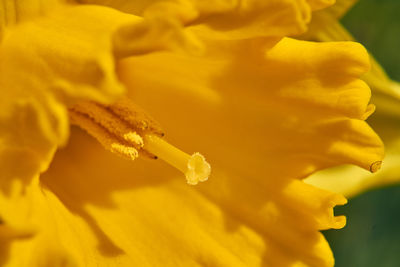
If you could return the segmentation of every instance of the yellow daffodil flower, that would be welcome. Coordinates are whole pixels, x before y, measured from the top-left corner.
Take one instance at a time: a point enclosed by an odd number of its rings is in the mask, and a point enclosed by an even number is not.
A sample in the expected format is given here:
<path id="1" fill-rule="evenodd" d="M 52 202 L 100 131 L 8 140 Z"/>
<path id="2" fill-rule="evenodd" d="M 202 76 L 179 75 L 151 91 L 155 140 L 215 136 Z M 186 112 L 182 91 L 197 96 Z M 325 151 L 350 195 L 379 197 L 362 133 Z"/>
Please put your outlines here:
<path id="1" fill-rule="evenodd" d="M 351 197 L 370 189 L 392 184 L 400 182 L 400 171 L 398 167 L 400 163 L 400 138 L 399 134 L 400 126 L 400 85 L 389 78 L 376 60 L 370 54 L 371 60 L 371 70 L 361 77 L 372 88 L 372 102 L 377 106 L 377 111 L 371 119 L 371 122 L 382 138 L 386 146 L 386 153 L 384 163 L 380 172 L 374 174 L 366 172 L 356 167 L 348 165 L 334 168 L 317 173 L 306 179 L 306 182 L 335 192 L 341 193 L 348 197 Z M 312 20 L 310 24 L 309 31 L 302 36 L 307 39 L 322 41 L 354 41 L 353 37 L 338 21 L 356 1 L 337 0 L 335 5 L 324 10 L 315 12 Z"/>
<path id="2" fill-rule="evenodd" d="M 69 2 L 36 0 L 22 1 L 1 1 L 0 80 L 0 266 L 333 266 L 334 260 L 328 244 L 319 230 L 344 227 L 345 217 L 333 215 L 333 207 L 347 203 L 343 196 L 305 183 L 301 180 L 320 169 L 350 163 L 374 172 L 378 170 L 383 154 L 383 143 L 364 120 L 373 112 L 374 106 L 369 104 L 370 89 L 359 77 L 369 69 L 368 54 L 361 45 L 351 42 L 316 43 L 286 38 L 305 32 L 313 11 L 333 4 L 330 0 L 167 1 L 91 1 Z M 212 171 L 201 154 L 195 153 L 191 156 L 181 151 L 200 151 L 211 165 Z"/>

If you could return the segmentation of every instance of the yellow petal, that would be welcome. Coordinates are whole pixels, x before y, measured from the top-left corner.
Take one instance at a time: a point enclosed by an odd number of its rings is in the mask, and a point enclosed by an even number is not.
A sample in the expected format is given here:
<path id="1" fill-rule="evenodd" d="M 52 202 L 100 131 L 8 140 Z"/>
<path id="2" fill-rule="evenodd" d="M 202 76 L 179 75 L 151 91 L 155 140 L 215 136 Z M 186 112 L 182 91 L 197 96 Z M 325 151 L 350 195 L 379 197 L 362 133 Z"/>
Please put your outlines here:
<path id="1" fill-rule="evenodd" d="M 336 43 L 312 43 L 285 39 L 273 48 L 267 51 L 257 43 L 245 42 L 237 46 L 231 44 L 217 48 L 204 57 L 188 56 L 169 53 L 162 53 L 124 60 L 119 67 L 122 79 L 128 86 L 131 97 L 164 125 L 165 131 L 175 138 L 170 141 L 176 144 L 185 140 L 182 150 L 189 151 L 194 150 L 193 143 L 208 158 L 211 163 L 222 155 L 226 166 L 234 166 L 238 169 L 248 169 L 256 174 L 262 172 L 275 176 L 304 177 L 316 170 L 330 166 L 347 163 L 353 163 L 369 170 L 371 165 L 381 160 L 383 152 L 381 141 L 363 120 L 372 110 L 368 105 L 370 90 L 358 77 L 368 69 L 368 55 L 361 46 L 350 42 Z"/>
<path id="2" fill-rule="evenodd" d="M 321 12 L 325 12 L 329 13 L 336 18 L 339 19 L 345 15 L 353 6 L 355 4 L 359 1 L 357 0 L 336 0 L 334 5 L 328 8 Z"/>
<path id="3" fill-rule="evenodd" d="M 121 28 L 136 27 L 143 28 L 142 19 L 105 7 L 91 6 L 58 5 L 47 12 L 7 26 L 4 36 L 0 44 L 0 106 L 0 214 L 7 216 L 3 213 L 6 205 L 1 203 L 12 192 L 17 195 L 17 190 L 23 195 L 23 185 L 47 168 L 56 148 L 66 143 L 69 130 L 67 107 L 79 100 L 92 100 L 103 103 L 110 103 L 124 92 L 124 87 L 115 75 L 115 56 L 123 51 L 135 54 L 137 47 L 131 45 L 132 38 L 142 45 L 149 44 L 149 50 L 155 49 L 151 44 L 152 40 L 144 36 L 125 38 L 125 47 L 114 43 L 118 40 Z M 15 183 L 19 189 L 13 189 Z"/>
<path id="4" fill-rule="evenodd" d="M 194 27 L 199 27 L 210 35 L 223 39 L 241 39 L 264 36 L 283 36 L 300 34 L 306 30 L 306 25 L 309 21 L 311 17 L 311 9 L 324 7 L 331 4 L 332 0 L 311 0 L 307 2 L 298 0 L 270 0 L 266 1 L 262 0 L 228 1 L 212 0 L 208 1 L 198 0 L 166 1 L 167 0 L 156 1 L 152 0 L 134 1 L 118 0 L 120 1 L 96 0 L 84 0 L 79 2 L 94 4 L 107 5 L 125 12 L 149 18 L 158 18 L 159 20 L 173 22 Z"/>
<path id="5" fill-rule="evenodd" d="M 0 27 L 0 41 L 4 34 L 5 28 L 34 18 L 45 14 L 51 11 L 66 0 L 37 0 L 17 1 L 1 0 L 0 5 L 0 12 L 1 16 Z"/>
<path id="6" fill-rule="evenodd" d="M 122 266 L 289 266 L 297 264 L 307 266 L 333 266 L 333 259 L 328 244 L 317 229 L 338 228 L 344 225 L 344 218 L 333 216 L 333 207 L 346 201 L 343 197 L 313 187 L 292 179 L 269 179 L 270 187 L 265 187 L 249 182 L 251 174 L 227 172 L 222 169 L 220 162 L 216 162 L 216 171 L 212 180 L 195 188 L 185 185 L 175 174 L 175 170 L 162 163 L 138 159 L 136 164 L 122 160 L 107 152 L 90 137 L 80 131 L 73 130 L 69 147 L 58 152 L 51 167 L 41 178 L 42 186 L 35 191 L 34 208 L 41 212 L 32 212 L 30 220 L 41 226 L 41 230 L 35 239 L 28 241 L 15 241 L 10 249 L 10 255 L 16 256 L 18 249 L 25 249 L 26 253 L 18 258 L 33 260 L 32 266 L 47 256 L 55 262 L 66 261 L 81 266 L 115 265 Z M 48 252 L 49 243 L 43 242 L 48 236 L 53 236 L 52 249 Z M 28 253 L 33 248 L 35 253 Z"/>
<path id="7" fill-rule="evenodd" d="M 399 170 L 400 158 L 399 154 L 400 150 L 400 143 L 398 139 L 396 143 L 386 143 L 387 151 L 382 167 L 379 172 L 372 174 L 353 166 L 343 166 L 334 168 L 317 173 L 306 179 L 305 182 L 312 185 L 345 195 L 346 197 L 350 198 L 367 191 L 395 184 L 399 184 L 400 180 L 399 175 Z"/>
<path id="8" fill-rule="evenodd" d="M 5 183 L 9 183 L 16 178 L 25 179 L 33 177 L 37 173 L 46 169 L 56 147 L 65 143 L 68 133 L 68 119 L 65 104 L 80 98 L 87 98 L 102 101 L 109 101 L 118 95 L 122 93 L 123 89 L 115 76 L 113 68 L 113 49 L 110 41 L 112 33 L 118 24 L 115 17 L 119 17 L 117 12 L 103 8 L 79 7 L 69 7 L 63 6 L 44 16 L 7 28 L 6 35 L 0 43 L 0 85 L 2 89 L 0 100 L 0 167 L 2 171 L 0 175 L 3 190 L 7 190 Z M 109 23 L 103 18 L 106 16 L 115 23 Z M 71 16 L 78 20 L 70 20 Z M 101 17 L 102 24 L 98 22 Z"/>
<path id="9" fill-rule="evenodd" d="M 308 183 L 325 189 L 343 194 L 347 197 L 353 197 L 366 191 L 390 185 L 397 184 L 400 182 L 399 168 L 400 162 L 400 139 L 398 134 L 400 130 L 400 104 L 398 99 L 387 95 L 378 94 L 372 97 L 378 108 L 376 114 L 369 120 L 373 127 L 379 134 L 385 144 L 386 150 L 385 157 L 381 168 L 379 172 L 372 174 L 359 169 L 353 166 L 344 166 L 322 171 L 313 175 L 304 181 Z"/>
<path id="10" fill-rule="evenodd" d="M 59 5 L 49 11 L 30 19 L 8 26 L 0 45 L 0 86 L 5 89 L 0 92 L 0 162 L 2 171 L 0 181 L 8 182 L 15 178 L 28 178 L 46 169 L 56 147 L 65 143 L 68 135 L 68 119 L 66 110 L 67 106 L 79 100 L 92 100 L 103 103 L 110 103 L 123 93 L 124 88 L 115 76 L 115 55 L 144 53 L 161 47 L 160 41 L 146 35 L 134 35 L 133 32 L 151 28 L 152 24 L 137 17 L 114 10 L 107 7 Z M 41 3 L 33 1 L 29 3 Z M 128 29 L 130 34 L 126 35 Z"/>
<path id="11" fill-rule="evenodd" d="M 302 39 L 324 41 L 324 42 L 333 41 L 354 41 L 353 37 L 349 33 L 340 23 L 337 18 L 330 13 L 327 8 L 323 10 L 319 11 L 313 13 L 311 23 L 310 21 L 308 31 L 301 36 Z"/>
<path id="12" fill-rule="evenodd" d="M 318 12 L 313 15 L 313 19 L 310 24 L 309 29 L 302 37 L 302 39 L 314 40 L 327 42 L 334 41 L 354 41 L 354 37 L 350 34 L 333 15 L 324 10 L 325 11 Z M 371 70 L 361 77 L 376 93 L 380 93 L 391 96 L 400 100 L 400 91 L 399 87 L 396 83 L 392 82 L 378 62 L 370 54 L 371 64 Z"/>
<path id="13" fill-rule="evenodd" d="M 17 227 L 3 226 L 9 228 L 7 235 L 0 235 L 0 262 L 1 266 L 13 267 L 20 266 L 44 266 L 48 267 L 59 266 L 78 266 L 63 248 L 63 244 L 59 243 L 57 222 L 52 217 L 52 209 L 46 201 L 45 192 L 38 183 L 38 179 L 33 179 L 31 183 L 24 188 L 25 200 L 21 202 L 19 206 L 14 205 L 13 215 L 20 217 L 20 223 L 24 224 Z M 24 212 L 18 208 L 27 208 L 27 212 Z M 43 221 L 42 218 L 48 218 L 48 221 Z M 9 231 L 13 231 L 11 236 Z M 11 218 L 8 215 L 7 219 Z"/>
<path id="14" fill-rule="evenodd" d="M 376 106 L 377 112 L 370 120 L 376 130 L 382 138 L 387 148 L 387 152 L 380 173 L 372 174 L 363 171 L 352 166 L 346 166 L 324 171 L 316 174 L 306 180 L 308 183 L 337 192 L 344 194 L 348 197 L 352 197 L 365 191 L 399 182 L 400 177 L 398 174 L 397 167 L 399 163 L 399 153 L 400 149 L 396 132 L 396 128 L 399 123 L 400 113 L 399 105 L 400 95 L 400 87 L 398 83 L 391 80 L 376 60 L 370 54 L 371 64 L 371 70 L 361 77 L 372 88 L 372 101 Z M 338 1 L 336 5 L 332 8 L 315 13 L 310 24 L 310 30 L 301 38 L 322 41 L 353 41 L 354 37 L 341 25 L 338 19 L 355 1 Z"/>
<path id="15" fill-rule="evenodd" d="M 326 8 L 336 3 L 337 4 L 339 2 L 343 2 L 345 1 L 337 0 L 307 0 L 307 1 L 310 5 L 312 9 L 313 10 L 317 10 Z"/>

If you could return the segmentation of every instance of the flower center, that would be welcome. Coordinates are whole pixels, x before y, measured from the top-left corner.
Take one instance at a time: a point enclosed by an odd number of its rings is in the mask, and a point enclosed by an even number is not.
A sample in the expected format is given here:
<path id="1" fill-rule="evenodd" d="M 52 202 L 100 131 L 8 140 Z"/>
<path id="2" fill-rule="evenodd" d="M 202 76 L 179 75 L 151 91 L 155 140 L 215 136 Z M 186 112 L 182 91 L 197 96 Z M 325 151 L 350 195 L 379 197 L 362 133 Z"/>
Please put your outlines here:
<path id="1" fill-rule="evenodd" d="M 71 123 L 79 126 L 84 129 L 91 135 L 97 139 L 104 147 L 112 152 L 129 159 L 134 160 L 140 155 L 155 159 L 160 158 L 185 174 L 188 184 L 194 185 L 199 182 L 206 181 L 210 175 L 211 167 L 200 153 L 195 153 L 191 156 L 170 144 L 163 139 L 164 134 L 158 123 L 128 99 L 124 98 L 109 106 L 91 102 L 82 102 L 69 109 Z"/>

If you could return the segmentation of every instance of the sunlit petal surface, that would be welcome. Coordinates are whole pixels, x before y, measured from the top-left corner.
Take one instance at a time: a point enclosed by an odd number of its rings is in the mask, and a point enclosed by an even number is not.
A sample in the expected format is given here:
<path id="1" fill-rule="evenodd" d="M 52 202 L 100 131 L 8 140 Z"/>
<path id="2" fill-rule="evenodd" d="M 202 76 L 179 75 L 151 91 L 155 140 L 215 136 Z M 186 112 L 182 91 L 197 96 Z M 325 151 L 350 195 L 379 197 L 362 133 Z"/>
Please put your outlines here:
<path id="1" fill-rule="evenodd" d="M 1 89 L 0 136 L 0 240 L 0 265 L 11 266 L 334 266 L 334 257 L 320 230 L 344 227 L 344 216 L 334 216 L 333 207 L 347 203 L 343 196 L 303 183 L 302 179 L 318 170 L 347 163 L 357 165 L 371 172 L 378 171 L 383 155 L 383 143 L 364 120 L 374 112 L 374 106 L 369 103 L 370 89 L 359 77 L 369 70 L 368 54 L 360 44 L 350 42 L 318 43 L 296 40 L 285 37 L 304 33 L 313 11 L 329 6 L 333 1 L 270 0 L 266 1 L 98 1 L 59 3 L 43 8 L 43 2 L 31 0 L 18 12 L 21 3 L 4 1 L 2 12 L 15 16 L 2 24 L 0 51 L 0 83 Z M 185 172 L 181 159 L 189 156 L 168 144 L 174 144 L 184 151 L 202 153 L 211 165 L 207 165 L 203 156 L 198 156 L 205 172 L 194 180 L 186 175 L 189 184 L 201 183 L 194 187 L 186 183 L 177 169 Z M 172 165 L 152 159 L 158 157 Z"/>

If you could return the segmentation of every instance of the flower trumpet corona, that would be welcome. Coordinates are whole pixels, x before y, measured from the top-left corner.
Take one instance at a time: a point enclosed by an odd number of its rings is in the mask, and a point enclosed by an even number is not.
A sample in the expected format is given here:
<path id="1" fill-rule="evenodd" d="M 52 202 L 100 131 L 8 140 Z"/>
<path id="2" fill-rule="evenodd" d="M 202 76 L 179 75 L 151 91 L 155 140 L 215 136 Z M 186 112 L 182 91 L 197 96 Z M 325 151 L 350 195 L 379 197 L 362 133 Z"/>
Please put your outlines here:
<path id="1" fill-rule="evenodd" d="M 354 166 L 342 166 L 327 170 L 313 175 L 305 180 L 306 182 L 336 192 L 343 194 L 347 197 L 352 197 L 371 189 L 398 183 L 400 178 L 400 172 L 398 168 L 400 161 L 400 140 L 397 133 L 400 119 L 400 111 L 399 107 L 400 95 L 400 87 L 398 83 L 390 79 L 376 60 L 370 53 L 371 63 L 371 69 L 361 77 L 371 88 L 372 92 L 372 99 L 377 108 L 377 112 L 372 120 L 386 145 L 386 154 L 382 170 L 378 173 L 368 173 Z M 338 0 L 333 6 L 321 11 L 315 13 L 309 27 L 309 31 L 304 34 L 301 38 L 321 41 L 325 42 L 330 41 L 355 41 L 354 37 L 342 26 L 339 20 L 357 1 L 352 1 Z"/>
<path id="2" fill-rule="evenodd" d="M 370 89 L 359 77 L 369 69 L 368 55 L 362 46 L 353 42 L 316 43 L 286 38 L 305 32 L 313 11 L 328 6 L 332 1 L 263 0 L 233 1 L 105 1 L 53 2 L 31 1 L 6 1 L 0 7 L 4 15 L 0 47 L 0 213 L 1 221 L 0 265 L 12 266 L 333 266 L 334 260 L 328 244 L 319 230 L 344 227 L 345 216 L 334 216 L 333 207 L 347 203 L 343 196 L 304 183 L 302 179 L 321 169 L 347 163 L 375 171 L 383 155 L 382 142 L 364 120 L 373 112 L 374 106 L 369 103 Z M 205 153 L 213 171 L 207 182 L 191 187 L 181 180 L 176 168 L 184 173 L 189 184 L 205 181 L 211 172 L 211 167 L 199 153 L 188 155 L 184 151 L 198 151 Z"/>

